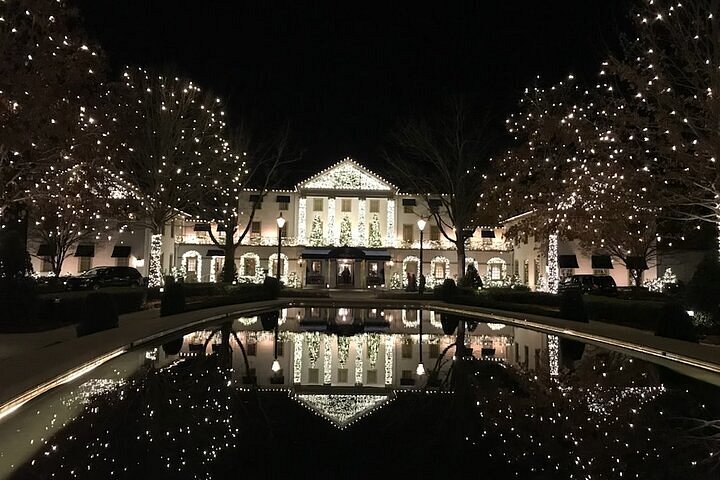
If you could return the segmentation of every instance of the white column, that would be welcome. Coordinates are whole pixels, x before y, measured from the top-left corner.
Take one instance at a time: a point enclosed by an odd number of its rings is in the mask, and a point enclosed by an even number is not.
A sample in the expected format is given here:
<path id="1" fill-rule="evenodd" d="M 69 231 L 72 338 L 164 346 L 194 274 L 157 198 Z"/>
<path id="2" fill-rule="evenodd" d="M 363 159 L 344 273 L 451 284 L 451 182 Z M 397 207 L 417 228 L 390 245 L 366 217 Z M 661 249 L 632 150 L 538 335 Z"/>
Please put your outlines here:
<path id="1" fill-rule="evenodd" d="M 386 240 L 386 247 L 394 247 L 396 234 L 395 233 L 395 199 L 388 199 L 387 204 L 387 210 L 386 221 L 387 225 Z"/>
<path id="2" fill-rule="evenodd" d="M 327 385 L 332 384 L 332 341 L 335 337 L 332 335 L 326 335 L 324 341 L 324 351 L 323 374 L 323 383 Z"/>
<path id="3" fill-rule="evenodd" d="M 547 266 L 548 290 L 552 293 L 557 293 L 558 291 L 559 280 L 558 263 L 558 237 L 557 232 L 553 234 L 549 235 L 548 244 L 548 262 Z"/>
<path id="4" fill-rule="evenodd" d="M 306 245 L 306 227 L 307 198 L 303 196 L 299 198 L 298 209 L 298 224 L 297 228 L 298 236 L 298 245 Z"/>
<path id="5" fill-rule="evenodd" d="M 386 334 L 385 341 L 385 360 L 384 364 L 385 376 L 385 385 L 391 385 L 393 382 L 393 375 L 394 347 L 394 338 L 392 334 Z"/>
<path id="6" fill-rule="evenodd" d="M 303 349 L 305 334 L 300 332 L 293 334 L 293 345 L 294 349 L 293 354 L 293 382 L 300 385 L 302 376 L 302 365 Z"/>
<path id="7" fill-rule="evenodd" d="M 358 216 L 358 225 L 357 232 L 356 245 L 365 246 L 365 240 L 366 236 L 365 232 L 366 228 L 366 199 L 362 197 L 359 201 Z"/>
<path id="8" fill-rule="evenodd" d="M 548 347 L 550 375 L 553 376 L 558 376 L 559 372 L 559 337 L 554 335 L 547 335 L 547 343 Z"/>
<path id="9" fill-rule="evenodd" d="M 328 206 L 327 229 L 326 237 L 328 240 L 328 245 L 336 245 L 338 242 L 338 237 L 335 231 L 335 211 L 336 203 L 334 197 L 328 197 Z"/>
<path id="10" fill-rule="evenodd" d="M 363 383 L 363 376 L 364 366 L 363 362 L 364 356 L 364 340 L 365 338 L 363 334 L 355 336 L 355 351 L 356 355 L 355 362 L 355 384 L 359 385 Z"/>

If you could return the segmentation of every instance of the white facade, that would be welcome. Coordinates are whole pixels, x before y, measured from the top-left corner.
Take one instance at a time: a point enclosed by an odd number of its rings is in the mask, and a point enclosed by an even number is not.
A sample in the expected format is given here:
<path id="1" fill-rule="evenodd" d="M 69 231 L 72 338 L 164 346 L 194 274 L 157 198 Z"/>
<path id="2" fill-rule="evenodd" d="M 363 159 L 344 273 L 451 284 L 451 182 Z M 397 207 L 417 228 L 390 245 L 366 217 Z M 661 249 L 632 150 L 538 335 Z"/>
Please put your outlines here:
<path id="1" fill-rule="evenodd" d="M 389 287 L 393 281 L 406 283 L 409 274 L 419 275 L 420 235 L 417 222 L 421 217 L 429 220 L 424 232 L 423 245 L 423 271 L 429 287 L 448 278 L 456 278 L 459 273 L 455 248 L 435 227 L 429 213 L 423 210 L 420 196 L 400 193 L 395 186 L 350 159 L 346 159 L 300 183 L 291 191 L 270 191 L 252 219 L 250 229 L 236 253 L 236 264 L 241 277 L 248 280 L 263 274 L 275 275 L 278 237 L 277 218 L 281 213 L 286 222 L 281 249 L 282 263 L 281 280 L 294 286 L 341 287 L 364 288 Z M 175 251 L 173 255 L 177 266 L 194 272 L 198 281 L 210 281 L 219 278 L 223 260 L 212 255 L 216 249 L 207 232 L 195 232 L 195 223 L 179 220 L 175 228 Z M 506 242 L 499 227 L 484 227 L 476 230 L 467 247 L 467 263 L 474 262 L 481 276 L 491 273 L 487 262 L 494 259 L 510 266 L 512 257 L 511 245 Z M 254 193 L 248 191 L 240 206 L 246 212 L 240 219 L 240 231 L 246 227 Z M 346 246 L 354 248 L 334 257 L 332 249 Z M 189 253 L 200 259 L 188 265 L 182 263 Z M 342 275 L 346 267 L 350 272 L 349 278 Z M 352 258 L 359 250 L 364 258 Z M 510 270 L 504 269 L 504 274 L 511 275 Z"/>
<path id="2" fill-rule="evenodd" d="M 267 194 L 251 220 L 250 215 L 255 192 L 246 192 L 240 202 L 240 232 L 250 224 L 247 234 L 236 251 L 235 262 L 242 281 L 260 281 L 264 275 L 277 275 L 278 230 L 276 220 L 280 214 L 286 220 L 281 247 L 281 280 L 293 287 L 319 287 L 386 288 L 406 285 L 410 274 L 419 277 L 420 233 L 416 222 L 421 218 L 428 220 L 423 235 L 423 255 L 422 270 L 429 288 L 447 278 L 458 278 L 460 270 L 454 245 L 443 237 L 427 209 L 421 195 L 404 193 L 377 174 L 350 159 L 345 159 L 299 183 L 293 190 L 272 191 Z M 510 242 L 504 236 L 504 226 L 478 227 L 466 245 L 466 265 L 473 262 L 485 282 L 498 284 L 519 283 L 534 289 L 546 286 L 548 260 L 547 241 L 530 237 L 524 242 Z M 207 232 L 195 231 L 196 221 L 179 216 L 164 228 L 161 261 L 164 275 L 179 274 L 190 282 L 213 282 L 219 280 L 224 260 L 223 252 L 211 240 Z M 91 258 L 76 256 L 74 248 L 63 265 L 62 274 L 73 275 L 93 266 L 108 265 L 126 265 L 138 268 L 143 275 L 148 276 L 150 231 L 142 226 L 122 232 L 108 232 L 81 245 L 93 247 Z M 575 242 L 565 242 L 559 239 L 558 256 L 574 256 L 577 268 L 558 268 L 559 277 L 576 273 L 605 273 L 613 276 L 618 286 L 629 285 L 629 274 L 621 262 L 613 261 L 611 269 L 593 268 L 592 255 L 582 251 Z M 39 257 L 33 257 L 33 266 L 36 272 L 46 275 L 50 267 Z M 644 274 L 644 279 L 656 278 L 654 264 Z M 32 255 L 40 253 L 40 245 L 29 245 Z M 216 238 L 222 240 L 224 233 L 214 231 Z M 351 250 L 332 251 L 347 245 Z"/>

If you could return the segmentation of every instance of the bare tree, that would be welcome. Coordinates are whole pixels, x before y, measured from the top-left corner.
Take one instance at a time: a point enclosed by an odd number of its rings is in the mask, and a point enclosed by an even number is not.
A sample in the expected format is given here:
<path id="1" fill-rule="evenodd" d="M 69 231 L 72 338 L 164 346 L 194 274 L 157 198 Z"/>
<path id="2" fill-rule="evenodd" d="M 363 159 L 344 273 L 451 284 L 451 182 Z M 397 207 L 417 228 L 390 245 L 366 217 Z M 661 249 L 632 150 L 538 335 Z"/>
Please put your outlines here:
<path id="1" fill-rule="evenodd" d="M 458 277 L 462 278 L 465 273 L 466 243 L 478 226 L 492 216 L 478 207 L 484 191 L 487 187 L 485 171 L 489 158 L 492 141 L 487 119 L 478 120 L 471 118 L 468 106 L 462 100 L 454 99 L 444 104 L 442 113 L 431 119 L 416 119 L 409 121 L 393 132 L 391 145 L 384 155 L 401 183 L 422 197 L 427 216 L 431 216 L 444 237 L 456 246 L 458 266 Z"/>
<path id="2" fill-rule="evenodd" d="M 225 233 L 223 237 L 217 238 L 208 225 L 207 230 L 213 243 L 224 251 L 223 282 L 229 283 L 235 279 L 235 252 L 250 230 L 256 211 L 270 190 L 276 185 L 288 165 L 296 159 L 296 155 L 288 153 L 288 131 L 286 128 L 278 137 L 264 144 L 253 148 L 251 137 L 246 130 L 240 130 L 233 138 L 231 145 L 232 152 L 214 176 L 205 178 L 201 183 L 201 196 L 199 218 L 218 223 L 218 230 Z M 242 193 L 249 191 L 255 192 L 247 213 L 241 206 Z"/>
<path id="3" fill-rule="evenodd" d="M 193 82 L 170 75 L 157 73 L 138 68 L 125 71 L 122 80 L 112 92 L 117 121 L 114 133 L 114 156 L 116 167 L 124 181 L 133 187 L 138 196 L 138 220 L 153 230 L 150 260 L 150 285 L 159 285 L 162 278 L 160 252 L 163 226 L 180 212 L 190 212 L 200 205 L 197 185 L 221 171 L 224 164 L 231 161 L 223 112 L 220 99 L 205 93 Z"/>

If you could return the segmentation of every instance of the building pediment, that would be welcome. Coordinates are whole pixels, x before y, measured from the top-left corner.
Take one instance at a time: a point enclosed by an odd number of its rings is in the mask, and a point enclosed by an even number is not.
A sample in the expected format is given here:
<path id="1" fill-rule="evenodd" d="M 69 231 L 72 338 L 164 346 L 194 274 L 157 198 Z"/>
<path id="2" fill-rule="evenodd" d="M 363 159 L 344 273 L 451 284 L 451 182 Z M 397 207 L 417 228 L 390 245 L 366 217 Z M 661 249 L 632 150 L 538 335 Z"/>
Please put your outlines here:
<path id="1" fill-rule="evenodd" d="M 372 172 L 351 159 L 347 158 L 322 171 L 297 185 L 298 190 L 322 190 L 363 191 L 390 192 L 396 192 L 397 188 L 378 175 Z"/>

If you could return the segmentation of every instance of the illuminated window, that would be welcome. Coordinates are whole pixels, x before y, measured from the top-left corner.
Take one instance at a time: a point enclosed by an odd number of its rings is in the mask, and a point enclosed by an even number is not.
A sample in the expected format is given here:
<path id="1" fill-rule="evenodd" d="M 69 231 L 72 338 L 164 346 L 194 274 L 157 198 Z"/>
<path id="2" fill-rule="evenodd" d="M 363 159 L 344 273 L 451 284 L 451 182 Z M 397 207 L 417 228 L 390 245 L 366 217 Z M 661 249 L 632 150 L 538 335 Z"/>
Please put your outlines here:
<path id="1" fill-rule="evenodd" d="M 246 275 L 254 275 L 256 271 L 256 259 L 253 257 L 244 257 L 243 260 L 244 271 Z"/>
<path id="2" fill-rule="evenodd" d="M 435 225 L 431 225 L 430 228 L 430 240 L 433 241 L 439 241 L 440 239 L 440 231 L 439 227 Z"/>
<path id="3" fill-rule="evenodd" d="M 414 234 L 414 230 L 415 226 L 412 224 L 404 224 L 403 227 L 403 240 L 407 242 L 412 242 L 413 240 Z"/>
<path id="4" fill-rule="evenodd" d="M 90 269 L 92 265 L 92 257 L 86 256 L 82 256 L 84 257 L 78 257 L 78 272 L 81 273 Z"/>
<path id="5" fill-rule="evenodd" d="M 351 203 L 351 199 L 342 199 L 341 202 L 341 211 L 344 212 L 352 212 L 351 208 L 352 204 Z"/>
<path id="6" fill-rule="evenodd" d="M 191 256 L 187 258 L 187 262 L 186 267 L 187 272 L 196 272 L 197 270 L 197 257 Z"/>
<path id="7" fill-rule="evenodd" d="M 372 213 L 379 213 L 380 203 L 378 199 L 373 199 L 369 201 L 369 212 Z"/>
<path id="8" fill-rule="evenodd" d="M 261 222 L 259 221 L 253 221 L 251 225 L 251 235 L 259 236 L 261 232 Z"/>
<path id="9" fill-rule="evenodd" d="M 500 258 L 491 258 L 487 263 L 487 270 L 491 280 L 502 280 L 505 275 L 507 274 L 506 269 L 506 262 Z"/>
<path id="10" fill-rule="evenodd" d="M 435 264 L 435 268 L 433 273 L 435 278 L 445 278 L 446 274 L 445 269 L 446 266 L 444 262 L 436 262 Z"/>

